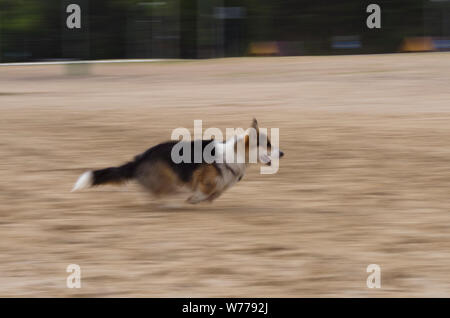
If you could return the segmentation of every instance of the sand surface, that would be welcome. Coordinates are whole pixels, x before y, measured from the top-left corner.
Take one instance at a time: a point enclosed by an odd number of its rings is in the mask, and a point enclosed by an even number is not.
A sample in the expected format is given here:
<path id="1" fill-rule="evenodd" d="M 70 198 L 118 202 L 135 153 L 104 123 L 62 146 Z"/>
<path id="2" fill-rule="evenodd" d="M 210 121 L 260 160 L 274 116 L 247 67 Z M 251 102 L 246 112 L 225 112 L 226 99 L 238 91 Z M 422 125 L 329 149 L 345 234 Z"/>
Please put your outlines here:
<path id="1" fill-rule="evenodd" d="M 351 297 L 450 296 L 450 53 L 321 57 L 253 58 L 154 63 L 92 65 L 87 76 L 68 76 L 68 66 L 0 66 L 0 296 L 188 297 L 229 296 L 276 297 L 338 296 Z M 202 119 L 204 128 L 248 127 L 254 115 L 262 127 L 280 129 L 280 147 L 286 154 L 276 175 L 260 175 L 258 167 L 251 167 L 243 180 L 212 204 L 180 207 L 163 207 L 132 183 L 124 187 L 107 186 L 76 193 L 70 191 L 79 174 L 88 169 L 119 165 L 155 144 L 170 139 L 173 128 L 184 127 L 192 129 L 194 119 Z M 381 265 L 381 289 L 369 289 L 366 285 L 368 264 Z M 68 264 L 81 265 L 81 289 L 66 288 Z"/>

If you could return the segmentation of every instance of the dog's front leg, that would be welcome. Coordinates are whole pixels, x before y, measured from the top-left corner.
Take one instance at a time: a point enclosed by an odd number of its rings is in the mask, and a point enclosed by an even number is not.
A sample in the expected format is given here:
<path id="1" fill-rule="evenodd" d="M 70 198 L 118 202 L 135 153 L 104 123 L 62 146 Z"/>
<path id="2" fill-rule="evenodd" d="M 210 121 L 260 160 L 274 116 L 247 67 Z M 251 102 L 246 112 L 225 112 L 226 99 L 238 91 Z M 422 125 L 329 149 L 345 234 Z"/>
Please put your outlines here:
<path id="1" fill-rule="evenodd" d="M 222 193 L 221 191 L 219 191 L 212 193 L 207 199 L 207 201 L 212 202 L 219 197 Z"/>
<path id="2" fill-rule="evenodd" d="M 197 190 L 194 194 L 187 199 L 187 202 L 191 204 L 196 204 L 206 200 L 210 197 L 209 196 L 201 191 Z"/>

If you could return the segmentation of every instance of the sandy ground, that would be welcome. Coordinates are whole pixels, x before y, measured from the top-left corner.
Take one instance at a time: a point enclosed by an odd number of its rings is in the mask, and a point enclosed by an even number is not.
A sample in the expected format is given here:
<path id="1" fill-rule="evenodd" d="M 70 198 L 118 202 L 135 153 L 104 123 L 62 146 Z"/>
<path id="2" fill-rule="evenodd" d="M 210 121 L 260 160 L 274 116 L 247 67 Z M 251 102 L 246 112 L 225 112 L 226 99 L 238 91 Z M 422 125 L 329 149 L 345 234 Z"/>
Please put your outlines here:
<path id="1" fill-rule="evenodd" d="M 249 296 L 272 297 L 338 296 L 349 297 L 450 296 L 450 105 L 450 54 L 420 54 L 322 57 L 258 58 L 90 66 L 90 76 L 67 76 L 67 66 L 0 67 L 0 296 L 70 296 L 120 297 Z M 79 174 L 88 169 L 121 164 L 154 144 L 169 139 L 175 127 L 193 128 L 193 119 L 203 119 L 203 127 L 247 127 L 254 115 L 263 127 L 280 127 L 280 147 L 286 154 L 276 175 L 260 175 L 257 167 L 251 167 L 244 180 L 212 204 L 164 209 L 132 183 L 125 187 L 106 186 L 83 192 L 69 193 Z M 66 267 L 70 264 L 81 265 L 81 289 L 66 289 Z M 368 264 L 381 265 L 381 289 L 369 289 L 366 285 Z"/>

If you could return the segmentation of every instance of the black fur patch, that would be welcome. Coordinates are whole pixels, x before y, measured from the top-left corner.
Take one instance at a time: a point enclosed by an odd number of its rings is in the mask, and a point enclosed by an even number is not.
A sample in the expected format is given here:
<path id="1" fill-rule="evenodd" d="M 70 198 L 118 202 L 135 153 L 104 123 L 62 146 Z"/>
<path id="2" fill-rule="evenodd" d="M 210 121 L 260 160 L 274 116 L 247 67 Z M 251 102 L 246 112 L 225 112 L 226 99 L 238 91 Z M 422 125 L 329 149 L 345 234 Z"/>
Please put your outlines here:
<path id="1" fill-rule="evenodd" d="M 206 146 L 210 144 L 214 140 L 199 140 L 195 141 L 187 142 L 191 150 L 191 159 L 189 163 L 184 162 L 178 163 L 173 162 L 171 155 L 173 147 L 179 142 L 177 141 L 171 141 L 154 146 L 135 158 L 135 161 L 137 161 L 138 165 L 144 162 L 148 163 L 157 162 L 163 162 L 170 166 L 182 181 L 186 182 L 190 181 L 195 170 L 203 165 L 208 164 L 204 161 L 203 152 Z M 198 156 L 201 158 L 201 162 L 197 163 L 194 162 L 195 151 L 196 151 L 194 143 L 201 143 L 201 147 L 197 146 L 201 152 Z M 222 171 L 213 162 L 213 166 L 220 172 Z M 211 154 L 215 156 L 214 149 Z M 179 155 L 183 155 L 182 151 Z"/>
<path id="2" fill-rule="evenodd" d="M 121 166 L 117 167 L 112 167 L 104 169 L 93 171 L 93 186 L 108 183 L 118 183 L 123 182 L 134 177 L 136 167 L 136 163 L 134 160 L 133 162 L 129 162 Z"/>
<path id="3" fill-rule="evenodd" d="M 159 144 L 136 156 L 134 160 L 118 167 L 112 167 L 94 171 L 94 178 L 93 185 L 98 185 L 108 183 L 119 183 L 134 178 L 136 173 L 141 165 L 146 164 L 150 164 L 160 162 L 167 164 L 178 176 L 183 182 L 188 182 L 190 181 L 195 170 L 204 165 L 209 163 L 204 162 L 203 153 L 206 146 L 210 144 L 214 140 L 200 140 L 187 143 L 191 150 L 191 158 L 190 162 L 175 163 L 172 159 L 172 149 L 179 141 L 171 141 Z M 202 162 L 194 163 L 195 151 L 201 151 L 200 157 Z M 221 169 L 214 163 L 212 164 L 221 175 Z M 201 143 L 201 147 L 197 150 L 194 143 Z M 215 155 L 213 148 L 211 155 Z"/>

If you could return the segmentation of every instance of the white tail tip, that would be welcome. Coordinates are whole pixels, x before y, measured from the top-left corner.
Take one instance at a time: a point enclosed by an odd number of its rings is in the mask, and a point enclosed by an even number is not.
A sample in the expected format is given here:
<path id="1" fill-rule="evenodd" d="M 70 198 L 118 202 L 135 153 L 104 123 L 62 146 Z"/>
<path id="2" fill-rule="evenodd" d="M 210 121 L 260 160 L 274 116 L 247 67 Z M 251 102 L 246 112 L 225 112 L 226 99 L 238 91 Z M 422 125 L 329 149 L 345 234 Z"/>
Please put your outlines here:
<path id="1" fill-rule="evenodd" d="M 92 186 L 93 182 L 93 175 L 92 171 L 88 171 L 88 172 L 83 173 L 78 179 L 73 188 L 71 192 L 72 192 L 84 189 L 89 187 Z"/>

